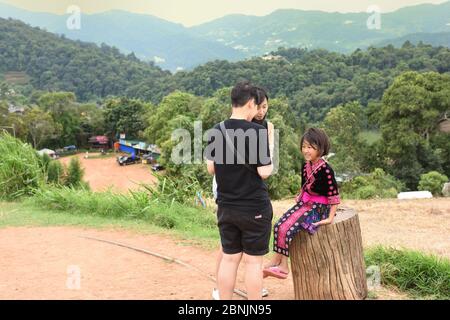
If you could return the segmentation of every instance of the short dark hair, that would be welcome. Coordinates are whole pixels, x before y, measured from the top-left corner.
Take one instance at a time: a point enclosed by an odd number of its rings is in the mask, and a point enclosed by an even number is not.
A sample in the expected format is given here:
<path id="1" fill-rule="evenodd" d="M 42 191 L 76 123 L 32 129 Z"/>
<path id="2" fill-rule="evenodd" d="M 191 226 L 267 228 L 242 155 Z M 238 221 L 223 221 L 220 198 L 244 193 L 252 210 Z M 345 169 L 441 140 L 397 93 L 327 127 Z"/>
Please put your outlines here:
<path id="1" fill-rule="evenodd" d="M 320 151 L 320 156 L 327 156 L 330 150 L 330 142 L 329 138 L 326 133 L 322 129 L 316 128 L 308 128 L 301 138 L 300 147 L 302 146 L 304 141 L 308 142 L 310 145 L 316 148 Z"/>
<path id="2" fill-rule="evenodd" d="M 231 92 L 231 101 L 233 107 L 242 107 L 247 104 L 250 100 L 254 99 L 256 104 L 260 104 L 260 97 L 257 88 L 248 81 L 244 81 L 237 83 L 234 87 Z"/>

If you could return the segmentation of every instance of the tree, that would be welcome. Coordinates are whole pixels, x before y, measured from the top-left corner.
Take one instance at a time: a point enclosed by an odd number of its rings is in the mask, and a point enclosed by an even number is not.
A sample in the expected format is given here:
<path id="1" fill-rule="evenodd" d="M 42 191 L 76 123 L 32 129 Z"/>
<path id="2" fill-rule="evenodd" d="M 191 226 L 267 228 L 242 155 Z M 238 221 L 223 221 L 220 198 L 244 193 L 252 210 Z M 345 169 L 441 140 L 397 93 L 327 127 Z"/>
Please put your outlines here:
<path id="1" fill-rule="evenodd" d="M 331 151 L 336 154 L 330 160 L 337 172 L 354 173 L 361 171 L 361 155 L 364 143 L 360 136 L 365 121 L 364 117 L 364 113 L 361 106 L 357 101 L 343 105 L 341 105 L 331 109 L 327 114 L 323 123 L 323 127 L 329 136 L 331 141 Z"/>
<path id="2" fill-rule="evenodd" d="M 37 107 L 33 107 L 32 109 L 27 112 L 24 117 L 24 121 L 27 125 L 30 137 L 34 148 L 38 149 L 44 141 L 53 138 L 61 129 L 53 120 L 49 112 L 46 112 Z"/>
<path id="3" fill-rule="evenodd" d="M 380 115 L 380 124 L 384 145 L 385 162 L 392 174 L 406 183 L 410 189 L 416 188 L 421 174 L 428 171 L 443 171 L 442 167 L 448 165 L 449 159 L 443 159 L 439 155 L 436 147 L 433 142 L 438 134 L 438 122 L 449 108 L 450 104 L 450 75 L 431 72 L 422 74 L 415 72 L 406 72 L 395 79 L 394 83 L 386 91 L 383 97 L 383 102 Z"/>
<path id="4" fill-rule="evenodd" d="M 62 129 L 57 139 L 53 144 L 56 146 L 75 144 L 77 140 L 77 137 L 80 133 L 80 114 L 78 109 L 78 105 L 76 105 L 76 98 L 74 93 L 70 92 L 52 92 L 50 93 L 46 93 L 40 96 L 38 100 L 38 104 L 44 111 L 48 111 L 52 116 L 55 123 L 59 125 Z"/>
<path id="5" fill-rule="evenodd" d="M 112 138 L 116 138 L 121 133 L 125 133 L 127 138 L 128 139 L 141 137 L 143 131 L 147 126 L 145 116 L 152 108 L 152 104 L 147 104 L 139 100 L 123 98 L 116 98 L 107 100 L 104 105 L 104 110 L 105 128 L 107 132 Z"/>

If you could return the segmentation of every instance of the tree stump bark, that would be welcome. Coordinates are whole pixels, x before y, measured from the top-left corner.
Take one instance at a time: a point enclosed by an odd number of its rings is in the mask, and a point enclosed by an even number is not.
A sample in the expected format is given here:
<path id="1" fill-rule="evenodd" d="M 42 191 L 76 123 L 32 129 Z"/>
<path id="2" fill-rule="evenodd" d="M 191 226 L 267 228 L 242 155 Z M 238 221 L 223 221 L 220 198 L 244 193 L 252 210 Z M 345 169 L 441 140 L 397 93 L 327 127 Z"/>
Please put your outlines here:
<path id="1" fill-rule="evenodd" d="M 350 209 L 339 209 L 332 224 L 320 226 L 316 234 L 312 235 L 302 231 L 297 234 L 290 245 L 291 267 L 296 300 L 361 300 L 366 298 L 368 292 L 360 226 L 357 213 Z"/>

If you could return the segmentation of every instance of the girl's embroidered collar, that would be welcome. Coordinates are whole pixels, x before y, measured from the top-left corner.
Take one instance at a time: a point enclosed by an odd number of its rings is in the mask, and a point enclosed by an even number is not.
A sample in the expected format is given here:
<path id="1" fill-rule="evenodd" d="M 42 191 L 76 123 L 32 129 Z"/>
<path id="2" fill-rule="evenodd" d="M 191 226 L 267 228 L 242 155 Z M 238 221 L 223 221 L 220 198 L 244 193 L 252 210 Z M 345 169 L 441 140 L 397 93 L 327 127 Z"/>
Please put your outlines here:
<path id="1" fill-rule="evenodd" d="M 324 164 L 326 162 L 321 158 L 314 164 L 310 161 L 308 161 L 308 163 L 311 169 L 311 171 L 313 171 Z"/>

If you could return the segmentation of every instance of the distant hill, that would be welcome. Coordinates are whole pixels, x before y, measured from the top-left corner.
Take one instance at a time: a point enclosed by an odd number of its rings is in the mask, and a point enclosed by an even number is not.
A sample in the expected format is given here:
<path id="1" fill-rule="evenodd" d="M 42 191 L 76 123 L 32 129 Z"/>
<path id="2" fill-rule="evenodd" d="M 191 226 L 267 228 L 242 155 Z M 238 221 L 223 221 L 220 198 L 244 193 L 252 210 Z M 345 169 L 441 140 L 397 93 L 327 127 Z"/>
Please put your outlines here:
<path id="1" fill-rule="evenodd" d="M 450 1 L 440 4 L 425 4 L 407 7 L 381 15 L 381 30 L 371 30 L 367 28 L 367 20 L 371 14 L 365 12 L 357 13 L 333 13 L 318 11 L 309 11 L 290 9 L 278 10 L 266 16 L 228 15 L 200 25 L 188 28 L 150 15 L 138 14 L 116 10 L 95 14 L 82 14 L 81 19 L 81 30 L 68 30 L 66 26 L 67 15 L 59 15 L 31 12 L 0 3 L 0 17 L 10 17 L 21 20 L 33 26 L 38 26 L 58 34 L 65 34 L 67 38 L 93 42 L 98 44 L 105 43 L 116 47 L 126 54 L 134 52 L 137 57 L 143 60 L 151 60 L 164 69 L 175 71 L 180 68 L 189 69 L 215 59 L 233 61 L 262 55 L 280 48 L 306 48 L 311 49 L 320 48 L 343 53 L 350 53 L 358 48 L 363 49 L 390 39 L 395 39 L 409 34 L 450 32 Z"/>
<path id="2" fill-rule="evenodd" d="M 191 28 L 196 33 L 208 39 L 213 39 L 250 55 L 261 55 L 282 47 L 319 48 L 346 53 L 375 44 L 387 39 L 394 38 L 417 32 L 450 32 L 450 1 L 438 5 L 426 4 L 402 8 L 394 12 L 381 14 L 381 29 L 367 29 L 367 21 L 371 13 L 332 13 L 317 11 L 289 10 L 283 9 L 262 17 L 239 15 L 231 15 Z"/>
<path id="3" fill-rule="evenodd" d="M 105 43 L 116 47 L 126 54 L 134 52 L 137 57 L 146 61 L 153 61 L 162 68 L 174 71 L 178 68 L 188 69 L 208 61 L 216 59 L 225 59 L 233 61 L 245 58 L 244 54 L 234 49 L 214 41 L 199 37 L 189 31 L 180 24 L 173 23 L 150 15 L 138 14 L 117 10 L 96 14 L 81 14 L 81 30 L 69 30 L 66 25 L 66 21 L 69 15 L 60 15 L 31 12 L 0 3 L 0 17 L 5 18 L 10 17 L 21 20 L 33 26 L 37 26 L 58 34 L 62 34 L 71 39 L 92 42 L 99 44 Z"/>
<path id="4" fill-rule="evenodd" d="M 21 74 L 21 78 L 28 78 L 30 83 L 35 89 L 51 90 L 74 91 L 80 100 L 87 100 L 110 95 L 133 96 L 138 95 L 137 90 L 142 94 L 142 90 L 146 90 L 146 96 L 156 98 L 157 94 L 162 94 L 159 83 L 171 75 L 152 64 L 140 61 L 133 55 L 124 55 L 115 48 L 104 45 L 100 47 L 94 44 L 70 40 L 42 30 L 38 28 L 33 28 L 18 20 L 6 20 L 0 18 L 0 72 L 7 80 L 10 74 Z"/>
<path id="5" fill-rule="evenodd" d="M 374 45 L 378 47 L 383 47 L 390 44 L 394 45 L 396 47 L 401 47 L 404 43 L 408 41 L 413 44 L 417 44 L 421 42 L 427 44 L 434 46 L 439 46 L 450 47 L 450 32 L 441 32 L 437 33 L 420 33 L 410 34 L 397 38 L 385 40 Z"/>

